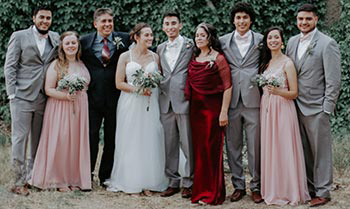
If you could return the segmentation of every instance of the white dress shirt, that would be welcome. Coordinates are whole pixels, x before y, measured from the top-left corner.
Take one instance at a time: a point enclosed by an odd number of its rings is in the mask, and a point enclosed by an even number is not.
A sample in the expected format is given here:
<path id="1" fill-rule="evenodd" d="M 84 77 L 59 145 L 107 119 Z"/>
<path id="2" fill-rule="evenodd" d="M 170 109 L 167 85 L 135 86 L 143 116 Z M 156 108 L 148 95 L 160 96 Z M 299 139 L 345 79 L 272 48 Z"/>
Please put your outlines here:
<path id="1" fill-rule="evenodd" d="M 310 32 L 305 35 L 302 33 L 301 32 L 299 44 L 298 47 L 297 55 L 299 60 L 302 58 L 310 44 L 317 30 L 317 28 L 314 29 L 314 30 Z"/>
<path id="2" fill-rule="evenodd" d="M 47 38 L 47 34 L 46 36 L 39 33 L 36 27 L 34 25 L 33 27 L 33 32 L 35 40 L 41 56 L 43 55 L 45 48 Z"/>
<path id="3" fill-rule="evenodd" d="M 243 36 L 240 35 L 237 30 L 236 30 L 234 34 L 234 37 L 240 53 L 243 59 L 244 55 L 245 56 L 248 51 L 251 44 L 252 38 L 252 34 L 251 30 L 247 31 Z"/>
<path id="4" fill-rule="evenodd" d="M 167 45 L 165 51 L 165 57 L 170 67 L 170 70 L 173 71 L 175 66 L 175 64 L 179 56 L 182 46 L 184 42 L 184 38 L 180 35 L 174 40 L 172 41 L 168 40 Z"/>

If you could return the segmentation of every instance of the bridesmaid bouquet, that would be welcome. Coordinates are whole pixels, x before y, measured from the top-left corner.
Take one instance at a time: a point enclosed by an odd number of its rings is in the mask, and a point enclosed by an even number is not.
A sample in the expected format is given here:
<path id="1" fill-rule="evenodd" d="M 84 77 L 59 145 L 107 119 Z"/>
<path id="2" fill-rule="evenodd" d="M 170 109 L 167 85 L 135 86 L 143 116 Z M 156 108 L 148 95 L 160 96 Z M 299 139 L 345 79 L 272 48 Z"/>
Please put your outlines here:
<path id="1" fill-rule="evenodd" d="M 64 89 L 67 89 L 69 94 L 73 94 L 84 89 L 87 82 L 85 78 L 80 76 L 77 74 L 70 74 L 72 75 L 67 75 L 63 76 L 63 78 L 59 80 L 56 88 L 59 92 L 60 91 Z M 75 104 L 73 100 L 73 114 L 75 114 Z"/>
<path id="2" fill-rule="evenodd" d="M 136 93 L 140 95 L 142 95 L 145 90 L 155 88 L 159 86 L 161 81 L 163 80 L 163 76 L 161 75 L 159 71 L 149 72 L 145 72 L 142 68 L 138 70 L 132 75 L 134 77 L 133 84 L 133 85 L 137 87 Z M 150 99 L 151 98 L 148 98 L 148 102 L 147 111 L 149 111 Z"/>
<path id="3" fill-rule="evenodd" d="M 252 85 L 248 88 L 253 88 L 254 86 L 263 87 L 267 85 L 271 85 L 275 87 L 279 87 L 281 84 L 279 80 L 275 77 L 271 76 L 273 77 L 266 78 L 264 75 L 260 74 L 258 74 L 251 79 L 251 83 Z"/>
<path id="4" fill-rule="evenodd" d="M 67 89 L 69 94 L 73 94 L 84 89 L 86 83 L 86 79 L 85 78 L 80 76 L 77 74 L 72 74 L 70 75 L 66 75 L 60 80 L 59 80 L 56 88 L 59 92 L 60 91 L 64 89 Z"/>

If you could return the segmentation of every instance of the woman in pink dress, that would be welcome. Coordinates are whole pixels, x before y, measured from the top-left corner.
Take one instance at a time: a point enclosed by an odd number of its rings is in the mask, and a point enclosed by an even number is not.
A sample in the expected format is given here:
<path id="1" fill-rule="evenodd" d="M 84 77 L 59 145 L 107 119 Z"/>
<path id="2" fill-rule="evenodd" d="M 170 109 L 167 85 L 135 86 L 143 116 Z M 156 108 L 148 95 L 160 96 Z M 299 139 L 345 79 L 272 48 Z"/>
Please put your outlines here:
<path id="1" fill-rule="evenodd" d="M 260 109 L 261 131 L 261 192 L 266 204 L 283 205 L 289 204 L 296 205 L 300 203 L 304 203 L 310 199 L 308 192 L 305 165 L 302 144 L 295 105 L 293 100 L 297 97 L 297 74 L 292 60 L 281 52 L 283 45 L 283 37 L 282 30 L 277 27 L 271 27 L 266 31 L 263 41 L 263 46 L 260 59 L 259 71 L 264 77 L 270 81 L 274 80 L 276 85 L 267 85 L 263 88 L 263 92 Z"/>
<path id="2" fill-rule="evenodd" d="M 89 147 L 88 107 L 86 88 L 90 80 L 89 72 L 80 60 L 80 52 L 81 48 L 78 34 L 74 32 L 64 32 L 60 38 L 60 43 L 58 51 L 58 58 L 49 67 L 46 74 L 45 91 L 48 97 L 44 117 L 41 136 L 34 164 L 32 177 L 29 183 L 34 186 L 43 189 L 56 188 L 60 191 L 80 190 L 91 190 L 91 184 L 90 160 Z M 79 78 L 85 81 L 83 90 L 70 93 L 66 89 L 60 90 L 57 89 L 58 81 L 68 75 L 72 78 Z"/>
<path id="3" fill-rule="evenodd" d="M 192 129 L 192 138 L 194 157 L 194 179 L 191 199 L 192 203 L 217 205 L 223 203 L 225 199 L 225 187 L 223 167 L 224 128 L 228 123 L 228 110 L 231 99 L 232 86 L 229 66 L 222 52 L 220 43 L 217 36 L 216 29 L 210 24 L 202 23 L 196 27 L 195 42 L 196 46 L 193 59 L 189 62 L 187 82 L 185 94 L 186 98 L 190 100 L 190 121 Z"/>

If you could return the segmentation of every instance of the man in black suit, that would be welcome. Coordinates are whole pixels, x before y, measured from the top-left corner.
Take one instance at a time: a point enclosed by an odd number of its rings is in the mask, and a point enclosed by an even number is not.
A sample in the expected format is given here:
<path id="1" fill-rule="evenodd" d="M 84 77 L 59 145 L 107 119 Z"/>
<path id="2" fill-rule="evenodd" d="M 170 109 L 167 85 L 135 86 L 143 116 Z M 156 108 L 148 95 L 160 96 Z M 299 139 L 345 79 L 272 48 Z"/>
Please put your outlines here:
<path id="1" fill-rule="evenodd" d="M 103 182 L 110 177 L 113 165 L 115 144 L 116 114 L 116 109 L 120 91 L 116 89 L 115 82 L 115 73 L 118 60 L 120 54 L 128 49 L 129 43 L 129 34 L 122 32 L 114 32 L 113 11 L 109 8 L 98 8 L 94 14 L 94 26 L 97 31 L 86 35 L 81 38 L 82 52 L 81 58 L 84 63 L 90 72 L 91 80 L 88 90 L 89 112 L 89 128 L 91 164 L 91 170 L 94 171 L 99 147 L 99 130 L 104 119 L 104 147 L 98 176 L 100 180 L 100 185 L 103 186 Z"/>

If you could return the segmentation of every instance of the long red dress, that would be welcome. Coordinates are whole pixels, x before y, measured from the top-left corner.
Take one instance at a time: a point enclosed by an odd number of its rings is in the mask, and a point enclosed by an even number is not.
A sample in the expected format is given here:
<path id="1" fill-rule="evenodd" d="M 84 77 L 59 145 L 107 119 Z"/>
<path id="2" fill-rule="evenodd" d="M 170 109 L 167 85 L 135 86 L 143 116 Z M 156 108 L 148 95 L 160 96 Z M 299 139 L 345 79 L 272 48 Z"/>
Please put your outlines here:
<path id="1" fill-rule="evenodd" d="M 200 200 L 208 204 L 215 205 L 224 203 L 225 197 L 225 188 L 223 168 L 223 156 L 224 134 L 224 128 L 219 126 L 219 117 L 221 109 L 223 96 L 223 92 L 227 89 L 231 87 L 231 75 L 229 67 L 223 55 L 219 54 L 214 62 L 199 62 L 192 60 L 189 64 L 188 71 L 188 75 L 185 94 L 190 101 L 190 119 L 192 131 L 192 137 L 195 166 L 194 167 L 194 179 L 191 202 L 196 203 Z"/>

